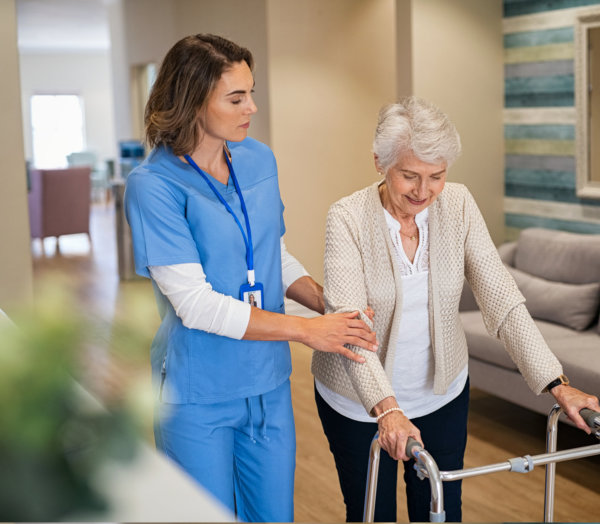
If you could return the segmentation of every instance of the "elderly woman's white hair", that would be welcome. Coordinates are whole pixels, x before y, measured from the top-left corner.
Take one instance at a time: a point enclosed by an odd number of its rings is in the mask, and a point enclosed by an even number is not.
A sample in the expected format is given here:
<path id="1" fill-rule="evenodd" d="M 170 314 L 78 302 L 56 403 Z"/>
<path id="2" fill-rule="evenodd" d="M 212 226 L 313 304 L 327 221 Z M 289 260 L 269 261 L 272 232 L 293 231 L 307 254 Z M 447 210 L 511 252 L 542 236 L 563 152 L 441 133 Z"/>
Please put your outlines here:
<path id="1" fill-rule="evenodd" d="M 431 103 L 417 97 L 412 96 L 403 99 L 397 103 L 384 106 L 380 111 L 373 144 L 373 153 L 377 156 L 378 162 L 384 172 L 394 165 L 406 154 L 412 153 L 420 160 L 427 163 L 436 164 L 445 163 L 448 168 L 458 157 L 461 151 L 461 145 L 460 138 L 455 126 L 441 110 Z"/>

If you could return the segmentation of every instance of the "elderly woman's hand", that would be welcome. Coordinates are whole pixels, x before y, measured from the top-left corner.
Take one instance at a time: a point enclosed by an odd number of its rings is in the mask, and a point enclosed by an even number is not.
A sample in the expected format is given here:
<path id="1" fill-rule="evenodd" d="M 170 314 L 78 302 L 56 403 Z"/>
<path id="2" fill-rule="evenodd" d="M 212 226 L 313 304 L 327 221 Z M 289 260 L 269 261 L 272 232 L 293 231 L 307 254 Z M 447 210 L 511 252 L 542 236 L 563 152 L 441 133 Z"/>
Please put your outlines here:
<path id="1" fill-rule="evenodd" d="M 573 422 L 577 427 L 590 434 L 591 430 L 579 413 L 582 409 L 587 408 L 591 409 L 595 411 L 600 411 L 600 405 L 597 397 L 588 394 L 568 385 L 561 385 L 553 387 L 550 392 L 554 397 L 565 413 Z"/>
<path id="2" fill-rule="evenodd" d="M 419 429 L 404 415 L 402 411 L 394 410 L 381 417 L 378 422 L 379 434 L 379 441 L 380 445 L 393 459 L 406 461 L 412 459 L 406 453 L 406 447 L 409 436 L 422 443 Z M 398 407 L 396 400 L 392 397 L 388 397 L 380 402 L 375 406 L 373 412 L 377 415 Z"/>

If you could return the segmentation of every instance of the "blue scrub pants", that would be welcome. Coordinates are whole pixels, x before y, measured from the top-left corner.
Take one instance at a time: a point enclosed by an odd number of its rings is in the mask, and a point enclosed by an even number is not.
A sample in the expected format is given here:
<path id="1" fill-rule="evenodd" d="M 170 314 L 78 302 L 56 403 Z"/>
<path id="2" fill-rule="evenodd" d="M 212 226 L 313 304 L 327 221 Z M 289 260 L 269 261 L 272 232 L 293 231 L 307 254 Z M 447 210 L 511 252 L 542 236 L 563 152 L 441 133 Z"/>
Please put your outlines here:
<path id="1" fill-rule="evenodd" d="M 328 405 L 315 388 L 315 395 L 318 412 L 334 458 L 346 507 L 346 522 L 362 521 L 363 517 L 370 444 L 379 426 L 375 423 L 355 421 L 340 414 Z M 467 439 L 467 421 L 469 401 L 469 379 L 459 396 L 438 410 L 428 415 L 412 419 L 412 423 L 419 429 L 426 449 L 433 457 L 442 471 L 462 469 Z M 396 495 L 398 462 L 392 459 L 385 450 L 381 450 L 374 520 L 378 522 L 393 522 L 397 521 Z M 431 491 L 429 482 L 419 479 L 414 468 L 414 460 L 403 462 L 408 514 L 410 522 L 429 522 Z M 460 522 L 462 518 L 461 499 L 462 481 L 443 482 L 444 504 L 447 522 Z"/>
<path id="2" fill-rule="evenodd" d="M 284 384 L 265 394 L 253 397 L 212 404 L 173 404 L 159 403 L 155 426 L 156 446 L 179 465 L 243 521 L 252 522 L 292 522 L 294 517 L 293 502 L 295 459 L 295 430 L 291 400 L 290 383 L 288 379 Z"/>

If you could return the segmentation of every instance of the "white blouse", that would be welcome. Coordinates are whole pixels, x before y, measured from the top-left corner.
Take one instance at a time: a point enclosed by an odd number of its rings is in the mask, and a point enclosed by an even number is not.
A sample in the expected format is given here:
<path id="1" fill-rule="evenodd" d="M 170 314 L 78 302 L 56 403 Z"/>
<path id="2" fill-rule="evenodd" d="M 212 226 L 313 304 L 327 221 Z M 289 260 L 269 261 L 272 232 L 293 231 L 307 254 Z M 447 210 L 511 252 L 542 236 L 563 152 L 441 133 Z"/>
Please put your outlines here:
<path id="1" fill-rule="evenodd" d="M 392 375 L 391 382 L 398 404 L 405 414 L 410 419 L 430 414 L 448 403 L 460 394 L 467 380 L 468 370 L 466 366 L 457 377 L 444 395 L 434 395 L 433 389 L 434 366 L 429 327 L 428 288 L 429 265 L 428 208 L 415 216 L 415 221 L 419 230 L 419 244 L 413 262 L 409 260 L 403 248 L 400 234 L 401 224 L 384 209 L 387 225 L 395 250 L 396 259 L 402 276 L 403 304 L 395 359 L 392 365 Z M 316 387 L 319 393 L 330 406 L 341 414 L 353 420 L 364 422 L 375 422 L 361 404 L 331 390 L 316 379 Z"/>

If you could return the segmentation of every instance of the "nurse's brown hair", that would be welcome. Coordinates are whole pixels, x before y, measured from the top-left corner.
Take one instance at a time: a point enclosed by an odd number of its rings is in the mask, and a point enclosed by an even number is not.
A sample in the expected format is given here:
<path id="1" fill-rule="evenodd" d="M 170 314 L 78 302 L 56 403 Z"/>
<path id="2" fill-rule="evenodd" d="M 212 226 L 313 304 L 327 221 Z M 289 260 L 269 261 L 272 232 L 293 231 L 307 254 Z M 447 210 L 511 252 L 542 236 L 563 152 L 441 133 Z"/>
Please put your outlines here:
<path id="1" fill-rule="evenodd" d="M 209 34 L 197 34 L 180 39 L 167 53 L 162 63 L 145 108 L 144 118 L 146 142 L 150 147 L 165 145 L 171 147 L 174 154 L 180 156 L 192 153 L 200 141 L 202 131 L 198 124 L 199 113 L 224 72 L 234 64 L 244 61 L 253 69 L 253 58 L 250 51 L 224 38 Z"/>

